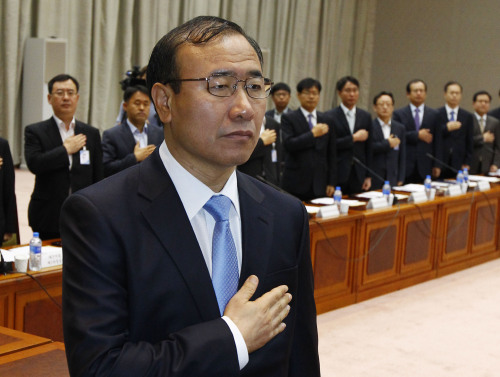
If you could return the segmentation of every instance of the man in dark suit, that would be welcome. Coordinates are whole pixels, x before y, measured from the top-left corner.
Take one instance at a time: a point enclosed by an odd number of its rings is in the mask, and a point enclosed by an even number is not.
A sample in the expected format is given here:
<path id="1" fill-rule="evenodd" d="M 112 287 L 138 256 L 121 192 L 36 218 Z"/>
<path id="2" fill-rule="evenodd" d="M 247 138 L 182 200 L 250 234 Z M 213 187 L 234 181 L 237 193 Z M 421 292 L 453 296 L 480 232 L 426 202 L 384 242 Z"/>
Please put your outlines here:
<path id="1" fill-rule="evenodd" d="M 372 125 L 371 115 L 366 111 L 359 108 L 356 105 L 359 98 L 359 81 L 355 78 L 351 76 L 345 76 L 338 80 L 336 86 L 337 92 L 341 100 L 340 106 L 326 112 L 325 115 L 333 122 L 334 132 L 330 135 L 335 135 L 336 142 L 337 180 L 344 194 L 352 194 L 359 193 L 364 190 L 369 190 L 371 186 L 371 178 L 369 172 L 360 164 L 355 161 L 355 159 L 359 160 L 362 164 L 370 166 L 372 159 L 372 135 L 371 131 Z"/>
<path id="2" fill-rule="evenodd" d="M 438 124 L 442 131 L 443 139 L 443 150 L 442 161 L 452 168 L 444 166 L 440 178 L 449 178 L 457 176 L 455 172 L 464 168 L 469 168 L 472 161 L 473 143 L 473 117 L 471 113 L 459 107 L 462 96 L 462 87 L 457 81 L 449 81 L 444 88 L 446 105 L 438 109 Z"/>
<path id="3" fill-rule="evenodd" d="M 39 232 L 41 239 L 59 238 L 59 217 L 62 204 L 69 194 L 88 186 L 102 179 L 103 175 L 101 142 L 99 130 L 74 118 L 79 98 L 79 85 L 77 80 L 69 75 L 61 74 L 51 79 L 48 84 L 48 100 L 53 109 L 54 116 L 44 121 L 27 126 L 25 130 L 25 158 L 28 168 L 35 176 L 35 184 L 28 209 L 28 216 L 29 224 L 33 230 Z"/>
<path id="4" fill-rule="evenodd" d="M 373 125 L 372 129 L 373 135 L 373 160 L 372 165 L 373 169 L 384 181 L 375 176 L 372 179 L 372 189 L 381 189 L 385 180 L 389 181 L 391 186 L 402 185 L 405 177 L 405 153 L 406 147 L 404 126 L 400 123 L 391 119 L 394 107 L 394 99 L 392 93 L 383 91 L 374 97 L 373 104 L 377 117 L 373 121 Z"/>
<path id="5" fill-rule="evenodd" d="M 488 115 L 490 115 L 494 117 L 495 118 L 500 120 L 500 107 L 498 107 L 488 112 Z M 500 98 L 500 90 L 498 94 Z"/>
<path id="6" fill-rule="evenodd" d="M 14 234 L 18 233 L 19 228 L 18 223 L 17 208 L 15 190 L 15 174 L 13 161 L 9 145 L 7 140 L 0 138 L 0 243 L 11 241 Z M 16 242 L 20 242 L 18 238 Z"/>
<path id="7" fill-rule="evenodd" d="M 428 153 L 438 159 L 442 159 L 442 133 L 437 131 L 437 111 L 425 105 L 427 89 L 427 85 L 423 80 L 415 79 L 409 82 L 406 87 L 407 97 L 410 103 L 406 106 L 395 111 L 392 118 L 405 126 L 406 146 L 406 172 L 405 183 L 423 183 L 427 175 L 439 176 L 442 167 L 434 160 L 427 156 Z"/>
<path id="8" fill-rule="evenodd" d="M 288 106 L 291 96 L 291 89 L 286 83 L 280 82 L 271 87 L 271 97 L 275 106 L 275 108 L 266 112 L 266 116 L 273 118 L 276 122 L 281 123 L 281 116 L 291 111 L 291 110 Z"/>
<path id="9" fill-rule="evenodd" d="M 236 166 L 247 160 L 255 148 L 265 111 L 265 101 L 272 83 L 262 76 L 262 53 L 257 43 L 236 24 L 216 17 L 200 16 L 174 29 L 158 42 L 151 55 L 147 74 L 148 86 L 158 114 L 164 125 L 165 142 L 144 161 L 70 197 L 65 204 L 61 221 L 64 259 L 63 278 L 63 319 L 65 343 L 69 369 L 72 375 L 161 376 L 273 376 L 319 376 L 316 318 L 309 244 L 308 217 L 304 207 L 299 201 L 235 170 Z"/>
<path id="10" fill-rule="evenodd" d="M 474 94 L 473 99 L 473 107 L 475 111 L 473 116 L 474 132 L 474 147 L 470 172 L 473 174 L 486 174 L 497 171 L 500 165 L 500 121 L 497 119 L 487 114 L 491 103 L 491 95 L 486 91 L 479 91 Z"/>
<path id="11" fill-rule="evenodd" d="M 258 179 L 263 179 L 273 185 L 280 186 L 281 182 L 281 164 L 282 158 L 281 133 L 280 124 L 270 117 L 266 115 L 262 126 L 262 130 L 256 146 L 248 161 L 243 164 L 238 166 L 238 170 L 251 176 Z"/>
<path id="12" fill-rule="evenodd" d="M 148 157 L 163 140 L 163 129 L 156 126 L 151 126 L 147 124 L 147 119 L 150 106 L 150 98 L 146 87 L 142 86 L 131 86 L 125 89 L 123 100 L 123 106 L 126 117 L 123 123 L 103 132 L 102 143 L 104 172 L 105 176 L 109 176 L 136 164 Z"/>
<path id="13" fill-rule="evenodd" d="M 301 104 L 300 108 L 287 114 L 282 117 L 282 124 L 283 144 L 285 152 L 285 163 L 283 175 L 283 189 L 304 201 L 310 200 L 314 198 L 333 195 L 336 180 L 335 171 L 335 150 L 329 153 L 332 146 L 334 147 L 334 137 L 330 144 L 329 126 L 324 115 L 316 110 L 320 98 L 321 86 L 320 82 L 312 78 L 307 78 L 300 81 L 297 86 L 298 97 Z"/>

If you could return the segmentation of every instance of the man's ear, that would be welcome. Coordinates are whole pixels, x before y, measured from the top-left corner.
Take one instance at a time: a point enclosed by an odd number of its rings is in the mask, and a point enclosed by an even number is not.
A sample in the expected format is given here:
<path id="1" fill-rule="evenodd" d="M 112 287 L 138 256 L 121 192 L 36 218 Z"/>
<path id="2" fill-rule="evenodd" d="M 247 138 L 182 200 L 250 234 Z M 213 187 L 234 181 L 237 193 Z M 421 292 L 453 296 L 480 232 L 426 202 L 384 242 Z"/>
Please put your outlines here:
<path id="1" fill-rule="evenodd" d="M 155 83 L 151 90 L 151 94 L 153 101 L 155 105 L 156 111 L 162 123 L 166 124 L 171 121 L 171 106 L 172 98 L 174 94 L 172 89 L 170 86 L 159 83 Z"/>

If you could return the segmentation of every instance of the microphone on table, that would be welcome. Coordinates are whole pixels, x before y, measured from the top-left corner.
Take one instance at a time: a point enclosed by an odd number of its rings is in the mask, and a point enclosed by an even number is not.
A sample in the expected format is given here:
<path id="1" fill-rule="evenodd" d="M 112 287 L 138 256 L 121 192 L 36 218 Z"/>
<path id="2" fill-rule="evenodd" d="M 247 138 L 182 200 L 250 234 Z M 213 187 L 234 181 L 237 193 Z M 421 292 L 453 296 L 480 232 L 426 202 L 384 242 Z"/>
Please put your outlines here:
<path id="1" fill-rule="evenodd" d="M 435 157 L 431 154 L 430 153 L 426 153 L 426 156 L 437 162 L 444 167 L 449 169 L 455 173 L 458 173 L 458 170 L 447 164 L 443 161 Z"/>
<path id="2" fill-rule="evenodd" d="M 360 165 L 360 166 L 364 168 L 376 178 L 380 180 L 383 184 L 386 180 L 383 177 L 378 174 L 373 170 L 370 168 L 365 164 L 361 162 L 358 158 L 354 157 L 353 156 L 353 161 Z"/>
<path id="3" fill-rule="evenodd" d="M 291 196 L 295 197 L 295 196 L 278 186 L 267 180 L 263 177 L 260 175 L 256 175 L 255 178 L 264 183 L 268 185 L 282 193 L 287 194 Z"/>

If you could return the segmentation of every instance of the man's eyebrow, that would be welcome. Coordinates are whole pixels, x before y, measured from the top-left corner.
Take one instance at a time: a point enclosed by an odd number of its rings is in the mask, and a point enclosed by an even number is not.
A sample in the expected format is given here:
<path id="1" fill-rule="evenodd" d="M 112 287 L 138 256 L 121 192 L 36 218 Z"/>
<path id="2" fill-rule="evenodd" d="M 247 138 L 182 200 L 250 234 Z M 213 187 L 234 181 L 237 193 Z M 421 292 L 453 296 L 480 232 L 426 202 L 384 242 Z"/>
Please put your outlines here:
<path id="1" fill-rule="evenodd" d="M 217 70 L 212 72 L 211 75 L 228 75 L 237 77 L 237 75 L 235 71 L 231 70 L 226 70 L 220 69 L 222 70 Z M 263 76 L 261 71 L 259 70 L 252 70 L 247 73 L 247 77 L 261 77 Z"/>

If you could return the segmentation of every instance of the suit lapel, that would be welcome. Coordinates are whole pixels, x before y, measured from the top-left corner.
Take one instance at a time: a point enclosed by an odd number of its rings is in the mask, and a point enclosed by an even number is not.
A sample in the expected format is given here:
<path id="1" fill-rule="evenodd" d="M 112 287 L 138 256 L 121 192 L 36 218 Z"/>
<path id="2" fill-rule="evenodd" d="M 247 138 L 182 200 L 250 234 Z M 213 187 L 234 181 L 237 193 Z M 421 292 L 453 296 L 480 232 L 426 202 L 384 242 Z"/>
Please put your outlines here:
<path id="1" fill-rule="evenodd" d="M 240 277 L 240 287 L 251 274 L 256 275 L 261 281 L 264 279 L 270 255 L 270 251 L 274 229 L 274 214 L 262 205 L 265 196 L 246 176 L 237 172 L 238 176 L 238 189 L 240 202 L 240 206 L 242 229 L 242 246 L 243 254 L 242 267 Z M 258 290 L 254 297 L 257 298 L 263 293 Z"/>
<path id="2" fill-rule="evenodd" d="M 136 142 L 134 136 L 129 127 L 125 119 L 122 123 L 121 126 L 121 136 L 123 141 L 123 145 L 126 146 L 127 150 L 131 149 L 133 150 L 135 146 Z"/>
<path id="3" fill-rule="evenodd" d="M 141 167 L 141 176 L 139 188 L 139 194 L 149 200 L 150 204 L 142 211 L 145 219 L 149 224 L 167 253 L 171 257 L 190 292 L 198 310 L 200 317 L 204 320 L 209 320 L 220 315 L 215 294 L 210 276 L 197 240 L 181 201 L 173 184 L 161 161 L 157 148 L 151 158 L 144 161 Z"/>
<path id="4" fill-rule="evenodd" d="M 337 115 L 336 117 L 338 122 L 335 121 L 335 123 L 340 124 L 338 125 L 344 129 L 343 133 L 344 135 L 351 134 L 351 133 L 347 119 L 341 107 L 339 105 L 337 108 Z"/>

